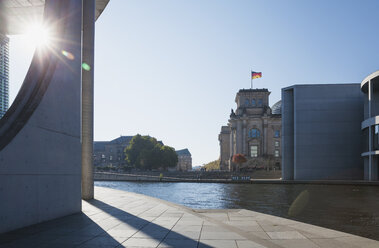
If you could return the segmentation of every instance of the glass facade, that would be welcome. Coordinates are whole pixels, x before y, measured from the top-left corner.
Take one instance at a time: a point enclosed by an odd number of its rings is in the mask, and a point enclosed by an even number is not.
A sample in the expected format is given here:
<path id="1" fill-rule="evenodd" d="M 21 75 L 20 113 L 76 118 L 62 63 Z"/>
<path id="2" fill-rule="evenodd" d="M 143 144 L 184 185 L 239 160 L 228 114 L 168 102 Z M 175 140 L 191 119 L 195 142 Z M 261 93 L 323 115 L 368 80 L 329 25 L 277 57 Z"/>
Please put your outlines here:
<path id="1" fill-rule="evenodd" d="M 0 118 L 4 115 L 8 108 L 9 100 L 9 39 L 6 35 L 0 34 Z"/>

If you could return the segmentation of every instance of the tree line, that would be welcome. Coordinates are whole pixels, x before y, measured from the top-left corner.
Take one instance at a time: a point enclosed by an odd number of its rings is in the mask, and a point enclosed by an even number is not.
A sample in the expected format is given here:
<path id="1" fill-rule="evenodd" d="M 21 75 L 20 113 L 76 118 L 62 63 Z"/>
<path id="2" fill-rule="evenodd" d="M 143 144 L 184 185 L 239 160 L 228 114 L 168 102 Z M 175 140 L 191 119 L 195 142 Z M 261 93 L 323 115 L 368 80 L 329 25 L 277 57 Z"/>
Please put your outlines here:
<path id="1" fill-rule="evenodd" d="M 133 137 L 131 141 L 124 151 L 125 155 L 125 159 L 129 165 L 131 165 L 138 169 L 145 170 L 151 170 L 156 169 L 167 170 L 167 168 L 176 166 L 178 161 L 178 157 L 175 151 L 175 149 L 169 146 L 166 146 L 159 142 L 153 137 L 147 136 L 142 136 L 138 134 Z"/>

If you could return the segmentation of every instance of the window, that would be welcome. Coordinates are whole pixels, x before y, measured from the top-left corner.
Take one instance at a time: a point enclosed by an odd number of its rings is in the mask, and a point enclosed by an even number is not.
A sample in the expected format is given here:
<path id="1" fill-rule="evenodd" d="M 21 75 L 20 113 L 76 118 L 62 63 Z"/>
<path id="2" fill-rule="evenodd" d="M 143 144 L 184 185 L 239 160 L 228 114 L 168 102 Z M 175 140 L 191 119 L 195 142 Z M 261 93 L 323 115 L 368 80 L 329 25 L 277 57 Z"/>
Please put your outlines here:
<path id="1" fill-rule="evenodd" d="M 280 131 L 278 130 L 276 130 L 274 134 L 275 139 L 276 138 L 280 137 Z"/>
<path id="2" fill-rule="evenodd" d="M 373 139 L 373 143 L 372 141 L 373 148 L 374 150 L 378 150 L 379 148 L 379 125 L 375 125 L 375 132 L 373 136 L 372 135 Z"/>
<path id="3" fill-rule="evenodd" d="M 260 136 L 260 131 L 257 129 L 251 129 L 249 132 L 249 137 L 252 138 L 259 138 Z"/>
<path id="4" fill-rule="evenodd" d="M 249 106 L 249 99 L 245 99 L 245 106 Z"/>
<path id="5" fill-rule="evenodd" d="M 258 145 L 254 145 L 250 146 L 250 156 L 253 157 L 258 157 Z"/>
<path id="6" fill-rule="evenodd" d="M 279 157 L 279 150 L 275 150 L 275 157 Z"/>
<path id="7" fill-rule="evenodd" d="M 256 100 L 254 99 L 253 98 L 251 102 L 252 106 L 256 106 Z"/>
<path id="8" fill-rule="evenodd" d="M 275 141 L 275 147 L 279 147 L 279 141 Z"/>
<path id="9" fill-rule="evenodd" d="M 263 103 L 262 99 L 258 99 L 258 106 L 261 107 L 262 107 Z"/>
<path id="10" fill-rule="evenodd" d="M 113 157 L 111 155 L 109 160 L 112 161 Z"/>

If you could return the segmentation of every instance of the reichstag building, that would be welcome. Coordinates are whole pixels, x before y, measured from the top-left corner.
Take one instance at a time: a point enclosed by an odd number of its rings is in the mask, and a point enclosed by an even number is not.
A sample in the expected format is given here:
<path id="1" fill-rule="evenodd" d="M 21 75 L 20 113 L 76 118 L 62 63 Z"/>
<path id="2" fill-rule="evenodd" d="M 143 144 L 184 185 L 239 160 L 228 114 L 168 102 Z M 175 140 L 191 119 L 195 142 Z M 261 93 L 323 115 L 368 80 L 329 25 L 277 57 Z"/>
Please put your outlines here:
<path id="1" fill-rule="evenodd" d="M 220 150 L 220 170 L 239 171 L 247 171 L 255 169 L 281 169 L 281 101 L 277 102 L 271 108 L 269 104 L 269 96 L 271 92 L 266 89 L 241 89 L 236 95 L 235 101 L 237 105 L 236 111 L 231 110 L 230 118 L 227 126 L 222 126 L 219 136 Z M 240 166 L 231 162 L 234 154 L 244 154 L 248 161 Z"/>

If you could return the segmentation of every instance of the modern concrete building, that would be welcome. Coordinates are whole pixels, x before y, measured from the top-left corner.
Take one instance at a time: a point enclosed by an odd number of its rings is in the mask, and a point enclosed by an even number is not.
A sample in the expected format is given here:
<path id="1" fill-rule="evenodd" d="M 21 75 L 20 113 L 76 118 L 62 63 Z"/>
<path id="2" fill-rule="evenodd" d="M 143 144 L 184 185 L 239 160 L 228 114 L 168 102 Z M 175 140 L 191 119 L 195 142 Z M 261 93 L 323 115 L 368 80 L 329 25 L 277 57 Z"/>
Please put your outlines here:
<path id="1" fill-rule="evenodd" d="M 361 156 L 362 132 L 360 127 L 364 117 L 364 97 L 360 84 L 322 84 L 318 85 L 295 85 L 282 89 L 282 161 L 283 167 L 282 178 L 286 180 L 363 180 L 364 172 Z M 374 115 L 365 114 L 367 118 Z"/>
<path id="2" fill-rule="evenodd" d="M 361 128 L 363 133 L 363 144 L 362 157 L 364 161 L 364 179 L 371 181 L 379 181 L 379 113 L 379 71 L 376 71 L 365 78 L 361 83 L 361 89 L 364 95 L 364 119 L 361 124 Z"/>
<path id="3" fill-rule="evenodd" d="M 8 108 L 9 102 L 9 38 L 5 35 L 0 33 L 0 119 L 4 115 Z"/>
<path id="4" fill-rule="evenodd" d="M 235 101 L 237 105 L 236 112 L 232 109 L 227 126 L 222 126 L 219 136 L 220 148 L 220 169 L 233 171 L 238 170 L 249 170 L 259 168 L 266 169 L 281 168 L 281 102 L 275 103 L 271 109 L 269 105 L 269 96 L 271 92 L 266 89 L 241 89 L 236 95 Z M 241 168 L 237 168 L 231 161 L 232 156 L 238 153 L 244 154 L 248 160 Z"/>
<path id="5" fill-rule="evenodd" d="M 0 233 L 79 212 L 81 211 L 81 198 L 88 199 L 93 198 L 92 150 L 93 118 L 94 22 L 107 5 L 108 0 L 24 1 L 13 0 L 1 0 L 0 5 L 0 33 L 7 35 L 20 34 L 31 20 L 43 20 L 45 25 L 53 25 L 55 31 L 52 38 L 53 46 L 37 48 L 25 79 L 14 101 L 0 122 Z M 86 62 L 91 70 L 82 70 L 82 61 Z M 69 52 L 72 56 L 65 57 L 63 51 Z"/>

